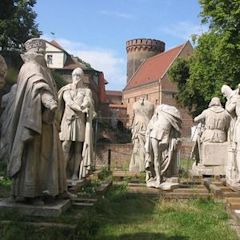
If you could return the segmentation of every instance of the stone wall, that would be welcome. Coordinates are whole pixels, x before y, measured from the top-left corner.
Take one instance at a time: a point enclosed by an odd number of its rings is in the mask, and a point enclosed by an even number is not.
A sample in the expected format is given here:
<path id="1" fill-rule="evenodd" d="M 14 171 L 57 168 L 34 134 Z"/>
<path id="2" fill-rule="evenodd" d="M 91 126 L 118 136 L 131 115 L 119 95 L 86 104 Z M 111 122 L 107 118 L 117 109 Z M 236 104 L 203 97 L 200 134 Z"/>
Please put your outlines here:
<path id="1" fill-rule="evenodd" d="M 111 167 L 112 169 L 116 169 L 127 170 L 130 161 L 132 150 L 132 144 L 130 143 L 128 144 L 97 144 L 96 155 L 96 165 L 97 167 L 102 166 L 108 167 L 108 151 L 110 148 L 111 152 Z"/>
<path id="2" fill-rule="evenodd" d="M 96 157 L 96 167 L 107 167 L 108 165 L 108 151 L 110 148 L 111 152 L 111 169 L 114 170 L 128 170 L 128 167 L 130 162 L 132 151 L 133 145 L 130 143 L 126 144 L 97 144 Z M 180 159 L 188 159 L 190 155 L 192 149 L 193 143 L 187 139 L 183 139 L 180 152 Z"/>

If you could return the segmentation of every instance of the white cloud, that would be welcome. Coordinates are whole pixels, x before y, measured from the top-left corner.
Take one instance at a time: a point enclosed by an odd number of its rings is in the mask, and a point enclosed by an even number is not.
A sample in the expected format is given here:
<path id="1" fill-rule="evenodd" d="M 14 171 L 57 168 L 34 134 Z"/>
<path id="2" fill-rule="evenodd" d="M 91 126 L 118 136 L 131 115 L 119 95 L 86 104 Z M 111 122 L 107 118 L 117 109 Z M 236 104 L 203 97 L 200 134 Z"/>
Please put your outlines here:
<path id="1" fill-rule="evenodd" d="M 126 66 L 124 59 L 117 56 L 112 52 L 114 51 L 101 49 L 102 50 L 82 50 L 75 52 L 75 54 L 85 61 L 90 63 L 92 67 L 96 69 L 104 72 L 105 77 L 109 83 L 107 87 L 109 89 L 122 90 L 125 85 L 126 81 L 125 71 L 123 70 L 127 67 Z"/>
<path id="2" fill-rule="evenodd" d="M 201 25 L 193 24 L 189 22 L 177 22 L 179 23 L 168 25 L 170 26 L 161 29 L 160 31 L 164 33 L 173 37 L 174 37 L 185 40 L 189 40 L 193 34 L 201 35 L 202 34 L 208 30 L 208 27 L 204 25 L 205 26 Z"/>
<path id="3" fill-rule="evenodd" d="M 115 51 L 111 49 L 105 49 L 94 46 L 93 47 L 81 42 L 68 40 L 63 38 L 55 39 L 55 41 L 59 43 L 68 53 L 78 57 L 82 59 L 82 60 L 91 64 L 91 66 L 97 70 L 104 72 L 105 79 L 108 81 L 107 89 L 118 90 L 122 90 L 126 83 L 126 60 L 123 58 L 117 55 Z M 52 39 L 48 36 L 44 35 L 41 37 L 49 41 Z"/>
<path id="4" fill-rule="evenodd" d="M 109 11 L 103 10 L 99 12 L 101 15 L 109 16 L 114 17 L 126 19 L 130 20 L 128 19 L 132 19 L 135 17 L 131 14 L 125 13 L 113 11 Z"/>

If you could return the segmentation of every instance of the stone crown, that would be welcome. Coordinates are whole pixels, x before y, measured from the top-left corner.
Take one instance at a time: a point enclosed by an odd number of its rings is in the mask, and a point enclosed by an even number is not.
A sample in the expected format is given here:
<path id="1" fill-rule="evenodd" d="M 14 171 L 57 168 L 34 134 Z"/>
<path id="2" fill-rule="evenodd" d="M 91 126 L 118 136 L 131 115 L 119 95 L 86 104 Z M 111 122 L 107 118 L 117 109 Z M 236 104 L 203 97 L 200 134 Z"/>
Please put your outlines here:
<path id="1" fill-rule="evenodd" d="M 34 38 L 27 40 L 24 45 L 27 52 L 28 51 L 32 49 L 44 49 L 46 48 L 46 44 L 44 40 L 39 38 Z"/>

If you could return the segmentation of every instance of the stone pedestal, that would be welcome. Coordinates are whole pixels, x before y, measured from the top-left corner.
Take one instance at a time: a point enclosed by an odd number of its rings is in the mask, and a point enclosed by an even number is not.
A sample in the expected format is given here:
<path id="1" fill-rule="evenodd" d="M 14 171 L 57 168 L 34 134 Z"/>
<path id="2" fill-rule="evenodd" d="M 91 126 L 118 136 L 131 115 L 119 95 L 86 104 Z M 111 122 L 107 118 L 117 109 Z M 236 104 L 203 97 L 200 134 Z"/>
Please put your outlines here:
<path id="1" fill-rule="evenodd" d="M 70 207 L 71 207 L 71 201 L 69 200 L 58 199 L 50 203 L 45 204 L 41 206 L 34 205 L 21 203 L 14 202 L 13 200 L 8 199 L 4 199 L 0 201 L 0 208 L 1 212 L 5 210 L 10 210 L 16 212 L 23 215 L 32 216 L 54 217 L 55 217 L 59 216 Z"/>
<path id="2" fill-rule="evenodd" d="M 193 176 L 212 175 L 226 175 L 226 168 L 228 156 L 228 144 L 229 143 L 226 142 L 222 143 L 204 143 L 201 145 L 201 149 L 200 156 L 201 161 L 202 162 L 197 165 L 194 163 L 191 171 L 190 172 Z"/>

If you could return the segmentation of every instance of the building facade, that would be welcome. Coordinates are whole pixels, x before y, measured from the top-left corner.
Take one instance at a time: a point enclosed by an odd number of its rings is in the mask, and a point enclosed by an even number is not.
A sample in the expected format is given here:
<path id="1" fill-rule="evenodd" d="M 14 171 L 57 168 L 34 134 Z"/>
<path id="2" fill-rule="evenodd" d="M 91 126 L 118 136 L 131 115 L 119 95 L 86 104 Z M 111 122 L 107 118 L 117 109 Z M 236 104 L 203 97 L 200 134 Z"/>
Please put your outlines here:
<path id="1" fill-rule="evenodd" d="M 132 107 L 134 102 L 136 102 L 139 97 L 143 96 L 151 102 L 156 105 L 163 104 L 167 104 L 175 106 L 180 110 L 183 121 L 182 130 L 182 137 L 189 137 L 191 133 L 192 119 L 187 110 L 179 107 L 175 99 L 175 96 L 177 92 L 177 85 L 170 81 L 168 75 L 168 71 L 177 58 L 188 58 L 192 53 L 193 49 L 191 44 L 188 40 L 187 42 L 181 45 L 150 57 L 146 57 L 145 59 L 127 82 L 126 86 L 123 91 L 123 102 L 127 107 L 127 113 L 129 117 L 129 122 L 131 122 L 133 111 Z M 128 54 L 132 54 L 132 51 L 142 51 L 141 55 L 148 50 L 152 48 L 144 45 L 145 41 L 138 39 L 131 42 L 135 43 L 134 44 L 133 48 L 131 48 L 128 40 L 126 48 Z M 138 43 L 138 48 L 136 48 L 136 43 Z M 158 40 L 152 40 L 153 43 Z M 148 39 L 148 46 L 150 41 Z M 132 65 L 129 63 L 128 67 Z M 129 72 L 134 71 L 130 69 Z"/>

